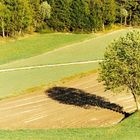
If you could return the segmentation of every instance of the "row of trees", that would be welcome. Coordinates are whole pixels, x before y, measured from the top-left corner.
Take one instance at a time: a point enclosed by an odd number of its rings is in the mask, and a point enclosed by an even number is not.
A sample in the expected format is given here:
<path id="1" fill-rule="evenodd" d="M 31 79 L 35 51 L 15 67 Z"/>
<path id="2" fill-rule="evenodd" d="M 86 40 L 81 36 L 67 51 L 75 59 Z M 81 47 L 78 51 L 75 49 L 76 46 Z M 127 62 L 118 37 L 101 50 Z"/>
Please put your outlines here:
<path id="1" fill-rule="evenodd" d="M 140 1 L 138 0 L 87 0 L 48 0 L 48 3 L 51 5 L 52 9 L 52 13 L 51 17 L 48 22 L 48 25 L 55 30 L 60 31 L 90 31 L 103 30 L 106 26 L 110 26 L 115 23 L 117 23 L 127 25 L 139 25 L 140 23 Z"/>
<path id="2" fill-rule="evenodd" d="M 48 1 L 52 8 L 52 14 L 50 20 L 48 21 L 48 25 L 52 28 L 59 31 L 88 31 L 99 30 L 105 27 L 103 26 L 105 25 L 110 25 L 114 23 L 115 21 L 115 11 L 116 9 L 115 0 L 104 0 L 106 1 L 98 0 L 55 0 L 48 0 Z"/>
<path id="3" fill-rule="evenodd" d="M 114 24 L 114 23 L 118 23 L 128 25 L 140 25 L 140 1 L 138 0 L 81 0 L 26 0 L 0 0 L 0 35 L 5 36 L 20 34 L 27 31 L 38 31 L 42 29 L 50 28 L 57 31 L 73 31 L 71 32 L 80 31 L 87 31 L 89 32 L 99 30 L 103 30 L 106 26 L 110 26 Z"/>
<path id="4" fill-rule="evenodd" d="M 45 0 L 44 2 L 40 0 L 0 0 L 0 33 L 3 37 L 6 36 L 13 36 L 18 34 L 22 34 L 24 32 L 28 31 L 37 30 L 42 26 L 46 19 L 50 17 L 50 13 L 51 9 L 50 5 Z"/>

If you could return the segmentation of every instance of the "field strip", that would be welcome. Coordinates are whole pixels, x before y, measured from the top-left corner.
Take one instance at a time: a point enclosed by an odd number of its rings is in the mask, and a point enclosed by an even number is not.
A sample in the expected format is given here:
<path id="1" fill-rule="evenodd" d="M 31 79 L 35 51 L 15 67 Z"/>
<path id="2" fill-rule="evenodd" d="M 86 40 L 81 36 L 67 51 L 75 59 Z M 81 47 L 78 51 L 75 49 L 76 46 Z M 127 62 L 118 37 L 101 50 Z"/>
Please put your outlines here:
<path id="1" fill-rule="evenodd" d="M 132 99 L 124 101 L 125 103 L 129 103 L 130 101 L 134 101 L 133 97 Z"/>
<path id="2" fill-rule="evenodd" d="M 53 64 L 40 65 L 34 66 L 21 67 L 17 68 L 2 69 L 1 68 L 0 73 L 5 72 L 9 72 L 23 70 L 37 69 L 41 68 L 52 67 L 59 67 L 63 66 L 76 65 L 88 64 L 101 62 L 104 60 L 95 60 L 91 61 L 83 61 L 75 62 L 67 63 Z"/>
<path id="3" fill-rule="evenodd" d="M 130 106 L 124 107 L 124 111 L 126 109 L 128 109 L 136 106 L 132 105 Z"/>
<path id="4" fill-rule="evenodd" d="M 0 109 L 2 112 L 2 110 L 6 110 L 15 108 L 24 106 L 33 104 L 38 103 L 45 101 L 46 101 L 46 99 L 43 99 L 33 102 L 26 103 L 18 105 L 13 106 L 11 107 L 12 106 Z"/>
<path id="5" fill-rule="evenodd" d="M 84 90 L 87 89 L 91 88 L 96 87 L 99 85 L 101 85 L 101 83 L 98 83 L 93 85 L 87 86 L 84 88 L 83 87 Z"/>
<path id="6" fill-rule="evenodd" d="M 83 41 L 75 43 L 73 43 L 69 45 L 67 45 L 63 47 L 54 49 L 54 50 L 47 52 L 43 54 L 41 54 L 41 55 L 45 55 L 49 54 L 62 50 L 73 46 L 78 45 L 89 42 L 90 41 L 94 40 L 99 39 L 106 36 L 111 35 L 115 33 L 120 32 L 125 30 L 127 29 L 119 29 L 121 30 L 112 31 L 112 32 L 101 35 L 98 36 L 98 35 L 92 38 L 83 40 Z M 37 57 L 37 56 L 33 56 L 36 57 Z M 40 56 L 39 54 L 38 57 L 39 56 Z M 130 27 L 130 29 L 131 29 L 131 28 Z M 27 59 L 28 59 L 28 58 L 27 57 Z"/>
<path id="7" fill-rule="evenodd" d="M 19 116 L 25 114 L 27 115 L 28 114 L 32 112 L 33 114 L 35 110 L 36 111 L 39 111 L 40 108 L 36 108 L 34 107 L 33 109 L 29 109 L 24 111 L 17 111 L 17 113 L 14 113 L 13 111 L 13 113 L 6 116 L 3 117 L 5 118 L 0 118 L 0 120 L 3 120 L 4 122 L 4 119 L 11 119 L 13 117 Z M 47 104 L 44 104 L 36 106 L 37 107 L 41 107 L 42 106 L 42 107 Z M 44 109 L 40 111 L 45 111 L 45 109 Z"/>
<path id="8" fill-rule="evenodd" d="M 0 108 L 0 111 L 3 111 L 16 108 L 21 107 L 28 105 L 39 103 L 46 101 L 48 102 L 45 104 L 49 104 L 51 102 L 47 100 L 50 100 L 48 96 L 48 98 L 37 100 L 31 102 L 21 103 L 23 104 L 18 104 L 13 106 Z M 60 97 L 64 95 L 58 95 L 54 97 Z M 37 106 L 32 106 L 34 107 L 39 106 L 41 105 L 35 105 Z"/>
<path id="9" fill-rule="evenodd" d="M 29 111 L 33 109 L 33 108 L 38 109 L 39 107 L 43 107 L 44 105 L 48 105 L 48 101 L 47 103 L 39 104 L 40 105 L 29 106 L 29 108 L 25 108 L 25 111 L 31 112 Z M 24 112 L 22 108 L 16 111 L 20 112 L 19 113 L 20 115 L 20 113 L 23 114 L 21 112 Z M 14 114 L 10 114 L 7 116 L 12 116 Z M 1 111 L 5 111 L 5 110 L 1 110 Z M 6 110 L 6 111 L 10 111 L 8 110 Z M 16 108 L 15 107 L 15 109 L 16 109 Z M 11 110 L 12 110 L 12 109 L 11 108 Z"/>
<path id="10" fill-rule="evenodd" d="M 7 115 L 3 117 L 2 115 L 2 119 L 0 115 L 0 120 L 3 120 L 4 122 L 4 119 L 11 119 L 11 117 L 20 116 L 23 114 L 27 114 L 26 115 L 32 112 L 33 113 L 35 112 L 33 111 L 38 111 L 36 115 L 37 116 L 35 116 L 32 118 L 37 117 L 44 112 L 46 113 L 46 108 L 41 108 L 39 107 L 43 107 L 43 106 L 48 104 L 49 103 L 44 103 L 44 104 L 33 106 L 32 109 L 28 109 L 23 111 L 21 110 L 17 110 L 17 113 L 15 112 L 8 114 L 9 115 L 5 114 Z M 63 108 L 64 107 L 58 107 L 60 108 L 56 110 L 58 111 L 61 111 Z M 55 109 L 54 111 L 53 109 L 52 114 L 54 114 Z M 68 109 L 70 108 L 66 109 L 64 110 L 70 110 Z M 71 108 L 73 108 L 72 106 Z M 40 110 L 41 109 L 43 110 Z"/>
<path id="11" fill-rule="evenodd" d="M 124 95 L 121 97 L 117 97 L 116 99 L 112 99 L 113 103 L 114 101 L 118 102 L 123 101 L 123 102 L 132 101 L 133 97 L 133 96 L 130 95 L 125 97 Z"/>
<path id="12" fill-rule="evenodd" d="M 24 122 L 24 123 L 28 123 L 42 119 L 46 117 L 49 117 L 53 115 L 54 116 L 56 114 L 58 114 L 58 112 L 62 114 L 63 114 L 63 111 L 64 113 L 67 109 L 67 111 L 73 110 L 73 106 L 70 107 L 66 109 L 64 109 L 64 107 L 60 107 L 59 110 L 58 108 L 56 112 L 56 110 L 52 110 L 51 113 L 50 111 L 48 115 L 46 115 L 47 112 L 43 110 L 44 111 L 37 114 L 35 115 L 37 116 L 34 116 L 30 118 L 29 117 L 27 121 L 27 118 Z"/>
<path id="13" fill-rule="evenodd" d="M 129 100 L 133 99 L 133 96 L 127 96 L 129 97 L 119 98 L 114 101 L 118 101 Z"/>
<path id="14" fill-rule="evenodd" d="M 120 32 L 125 30 L 127 29 L 122 29 L 114 31 L 107 33 L 103 34 L 98 36 L 98 35 L 92 38 L 83 40 L 83 41 L 78 42 L 63 46 L 64 47 L 57 48 L 55 49 L 42 54 L 40 54 L 36 56 L 31 57 L 23 59 L 12 61 L 14 62 L 5 63 L 7 64 L 5 65 L 12 63 L 18 62 L 30 59 L 30 58 L 34 58 L 45 55 L 51 54 L 55 52 L 59 51 L 72 47 L 76 45 L 78 45 L 94 40 L 99 39 L 106 36 L 111 35 L 115 33 Z M 2 66 L 6 64 L 4 64 L 0 65 Z"/>
<path id="15" fill-rule="evenodd" d="M 97 79 L 97 77 L 93 77 L 93 78 L 89 80 L 85 80 L 80 83 L 77 84 L 77 83 L 73 85 L 76 87 L 82 86 L 88 84 L 92 82 L 93 84 L 93 81 Z"/>
<path id="16" fill-rule="evenodd" d="M 32 112 L 36 110 L 38 110 L 38 107 L 37 109 L 35 108 L 36 109 L 27 110 L 20 112 L 10 114 L 6 116 L 3 117 L 5 118 L 0 118 L 0 120 L 4 120 L 2 121 L 9 119 L 13 118 L 11 117 L 16 117 L 24 114 L 28 115 L 27 114 Z"/>
<path id="17" fill-rule="evenodd" d="M 136 111 L 136 108 L 132 108 L 134 109 L 129 110 L 129 112 L 133 112 Z"/>
<path id="18" fill-rule="evenodd" d="M 17 101 L 13 100 L 9 101 L 6 103 L 5 104 L 5 100 L 0 101 L 0 103 L 3 103 L 2 105 L 10 105 L 14 103 L 14 104 L 20 102 L 21 104 L 22 101 L 26 101 L 31 100 L 36 98 L 39 99 L 39 97 L 46 97 L 46 95 L 44 94 L 40 95 L 37 95 L 32 97 L 28 97 L 24 98 L 26 97 L 17 99 L 15 100 Z M 1 107 L 1 104 L 0 105 Z"/>
<path id="19" fill-rule="evenodd" d="M 29 123 L 43 118 L 49 116 L 47 115 L 43 115 L 45 116 L 41 116 L 27 121 L 25 121 L 25 123 Z"/>

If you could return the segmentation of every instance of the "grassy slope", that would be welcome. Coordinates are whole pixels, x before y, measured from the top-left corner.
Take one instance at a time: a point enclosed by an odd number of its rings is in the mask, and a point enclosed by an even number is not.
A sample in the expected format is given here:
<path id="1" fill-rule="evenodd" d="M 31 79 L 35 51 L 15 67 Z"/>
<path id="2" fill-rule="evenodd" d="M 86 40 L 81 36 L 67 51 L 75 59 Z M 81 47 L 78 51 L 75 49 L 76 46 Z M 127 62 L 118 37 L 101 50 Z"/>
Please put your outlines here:
<path id="1" fill-rule="evenodd" d="M 12 62 L 14 63 L 9 63 L 5 65 L 0 66 L 0 68 L 9 68 L 26 66 L 37 65 L 49 64 L 62 63 L 72 62 L 79 61 L 94 60 L 98 59 L 102 59 L 104 54 L 105 49 L 112 40 L 115 39 L 120 36 L 125 34 L 128 30 L 121 30 L 115 32 L 99 36 L 100 37 L 93 38 L 85 42 L 77 43 L 79 44 L 74 44 L 68 47 L 61 48 L 51 52 L 40 55 L 30 58 L 18 61 Z"/>
<path id="2" fill-rule="evenodd" d="M 108 128 L 90 128 L 72 129 L 63 129 L 45 130 L 24 130 L 10 131 L 6 130 L 0 131 L 0 140 L 41 140 L 139 140 L 140 138 L 140 112 L 139 112 L 137 113 L 136 113 L 129 118 L 124 121 L 116 126 Z"/>
<path id="3" fill-rule="evenodd" d="M 54 49 L 65 46 L 66 45 L 76 42 L 79 42 L 86 39 L 94 37 L 96 35 L 90 34 L 65 34 L 61 33 L 59 34 L 40 34 L 26 38 L 25 38 L 21 40 L 11 41 L 6 42 L 8 43 L 0 43 L 0 64 L 6 63 L 9 62 L 16 60 L 30 57 L 41 54 Z"/>
<path id="4" fill-rule="evenodd" d="M 29 70 L 25 70 L 10 72 L 0 73 L 0 84 L 1 82 L 0 89 L 0 95 L 1 97 L 8 96 L 14 93 L 16 93 L 31 87 L 37 86 L 43 84 L 47 84 L 50 82 L 62 79 L 62 78 L 70 76 L 75 74 L 94 69 L 98 67 L 98 63 L 93 63 L 95 64 L 75 65 L 68 66 L 49 68 L 35 69 Z M 103 54 L 106 46 L 115 38 L 121 35 L 126 33 L 127 29 L 122 31 L 118 31 L 111 34 L 104 35 L 83 43 L 69 47 L 61 49 L 58 50 L 52 53 L 48 53 L 34 57 L 23 60 L 18 61 L 0 66 L 1 69 L 5 68 L 9 68 L 25 66 L 37 65 L 59 63 L 71 62 L 80 61 L 90 60 L 99 59 L 103 58 Z"/>

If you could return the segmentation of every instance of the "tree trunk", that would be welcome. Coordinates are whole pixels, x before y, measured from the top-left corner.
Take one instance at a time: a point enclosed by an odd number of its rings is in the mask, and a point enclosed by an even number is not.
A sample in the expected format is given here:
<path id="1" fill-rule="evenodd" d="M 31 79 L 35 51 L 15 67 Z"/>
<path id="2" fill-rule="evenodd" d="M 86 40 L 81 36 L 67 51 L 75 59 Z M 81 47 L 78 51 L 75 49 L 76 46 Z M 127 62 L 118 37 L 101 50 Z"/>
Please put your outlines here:
<path id="1" fill-rule="evenodd" d="M 103 32 L 105 30 L 105 26 L 103 22 L 102 28 Z"/>
<path id="2" fill-rule="evenodd" d="M 3 27 L 2 29 L 2 33 L 3 35 L 1 36 L 5 37 L 5 31 Z"/>
<path id="3" fill-rule="evenodd" d="M 2 29 L 2 36 L 5 37 L 5 33 L 4 24 L 3 19 L 1 23 Z"/>
<path id="4" fill-rule="evenodd" d="M 121 15 L 121 17 L 121 24 L 122 26 L 122 21 L 123 19 Z"/>
<path id="5" fill-rule="evenodd" d="M 125 16 L 124 26 L 125 25 L 126 27 L 127 23 L 127 16 Z"/>
<path id="6" fill-rule="evenodd" d="M 22 33 L 22 29 L 20 27 L 19 33 L 19 37 Z"/>
<path id="7" fill-rule="evenodd" d="M 132 91 L 132 92 L 134 99 L 134 100 L 136 104 L 137 112 L 140 108 L 139 107 L 139 104 L 135 93 Z"/>
<path id="8" fill-rule="evenodd" d="M 130 10 L 130 18 L 129 19 L 130 23 L 129 23 L 131 27 L 132 23 L 131 24 L 132 16 L 132 12 Z"/>

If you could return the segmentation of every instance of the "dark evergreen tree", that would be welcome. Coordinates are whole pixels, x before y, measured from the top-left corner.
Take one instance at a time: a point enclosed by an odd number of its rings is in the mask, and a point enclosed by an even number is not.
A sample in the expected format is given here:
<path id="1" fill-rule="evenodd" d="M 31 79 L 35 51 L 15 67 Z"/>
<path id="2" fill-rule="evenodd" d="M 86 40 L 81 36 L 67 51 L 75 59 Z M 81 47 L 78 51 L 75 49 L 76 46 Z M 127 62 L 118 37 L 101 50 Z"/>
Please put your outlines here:
<path id="1" fill-rule="evenodd" d="M 41 20 L 39 10 L 40 12 L 40 2 L 41 4 L 40 0 L 30 0 L 30 4 L 31 10 L 30 12 L 32 13 L 33 20 L 32 24 L 35 29 L 35 30 L 39 28 L 40 26 Z"/>
<path id="2" fill-rule="evenodd" d="M 126 6 L 125 6 L 128 12 L 128 16 L 127 23 L 130 25 L 140 25 L 140 1 L 138 1 L 130 0 L 126 2 Z"/>
<path id="3" fill-rule="evenodd" d="M 104 0 L 102 5 L 103 7 L 103 19 L 104 25 L 110 25 L 114 23 L 116 18 L 116 4 L 115 0 Z"/>
<path id="4" fill-rule="evenodd" d="M 102 30 L 104 22 L 103 21 L 103 5 L 101 4 L 103 4 L 101 0 L 90 0 L 90 19 L 91 29 L 95 30 L 94 31 L 98 30 Z"/>
<path id="5" fill-rule="evenodd" d="M 70 16 L 69 7 L 69 2 L 66 0 L 51 0 L 53 1 L 49 1 L 50 6 L 51 4 L 52 9 L 51 13 L 51 17 L 49 21 L 49 26 L 55 30 L 60 31 L 68 31 L 69 29 L 69 23 L 70 25 L 69 20 Z"/>
<path id="6" fill-rule="evenodd" d="M 90 12 L 89 11 L 89 7 L 87 1 L 83 0 L 72 0 L 70 7 L 70 14 L 71 12 L 70 18 L 70 22 L 71 22 L 70 26 L 70 30 L 73 31 L 77 31 L 77 30 L 81 31 L 86 30 L 86 27 L 89 19 L 88 18 Z"/>

